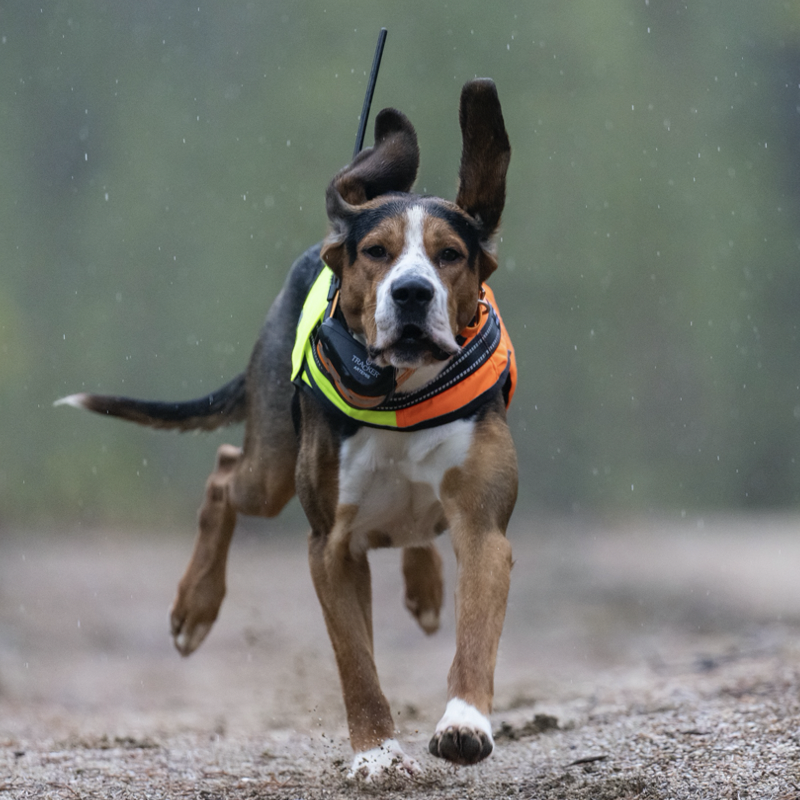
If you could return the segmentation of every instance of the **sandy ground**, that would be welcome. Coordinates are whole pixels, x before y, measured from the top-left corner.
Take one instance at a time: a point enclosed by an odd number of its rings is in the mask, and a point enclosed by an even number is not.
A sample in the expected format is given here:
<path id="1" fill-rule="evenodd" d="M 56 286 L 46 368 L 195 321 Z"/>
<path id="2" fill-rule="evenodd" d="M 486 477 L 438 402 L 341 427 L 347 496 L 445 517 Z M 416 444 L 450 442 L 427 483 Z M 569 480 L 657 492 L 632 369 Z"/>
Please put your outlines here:
<path id="1" fill-rule="evenodd" d="M 611 523 L 515 520 L 510 533 L 515 552 L 512 591 L 496 676 L 495 754 L 474 768 L 452 768 L 427 755 L 427 740 L 444 707 L 446 673 L 453 654 L 453 562 L 447 537 L 439 544 L 448 564 L 448 591 L 442 631 L 426 638 L 402 607 L 398 552 L 379 552 L 372 557 L 377 659 L 385 691 L 397 716 L 398 739 L 427 770 L 420 780 L 383 787 L 381 796 L 459 798 L 799 798 L 800 782 L 800 518 L 751 518 Z M 238 533 L 232 551 L 228 597 L 210 638 L 193 657 L 181 659 L 167 636 L 167 611 L 194 534 L 10 532 L 0 533 L 0 798 L 337 798 L 372 793 L 346 782 L 350 757 L 335 665 L 306 567 L 305 533 L 265 523 Z"/>

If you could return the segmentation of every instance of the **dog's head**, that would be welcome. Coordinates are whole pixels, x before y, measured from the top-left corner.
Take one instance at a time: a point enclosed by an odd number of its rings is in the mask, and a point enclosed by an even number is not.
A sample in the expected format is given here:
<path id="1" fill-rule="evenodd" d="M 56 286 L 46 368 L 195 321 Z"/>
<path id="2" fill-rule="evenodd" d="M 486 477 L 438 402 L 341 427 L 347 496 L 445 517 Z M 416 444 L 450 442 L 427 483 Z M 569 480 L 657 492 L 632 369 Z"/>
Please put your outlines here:
<path id="1" fill-rule="evenodd" d="M 350 331 L 364 336 L 371 359 L 378 365 L 412 369 L 451 356 L 460 349 L 455 337 L 475 318 L 482 283 L 498 267 L 491 244 L 505 203 L 505 177 L 511 154 L 495 84 L 489 79 L 470 81 L 462 89 L 459 114 L 463 145 L 456 203 L 409 193 L 416 176 L 419 160 L 416 133 L 405 115 L 393 109 L 382 110 L 375 120 L 375 147 L 364 150 L 332 179 L 325 198 L 332 229 L 323 246 L 322 257 L 341 281 L 340 304 Z"/>

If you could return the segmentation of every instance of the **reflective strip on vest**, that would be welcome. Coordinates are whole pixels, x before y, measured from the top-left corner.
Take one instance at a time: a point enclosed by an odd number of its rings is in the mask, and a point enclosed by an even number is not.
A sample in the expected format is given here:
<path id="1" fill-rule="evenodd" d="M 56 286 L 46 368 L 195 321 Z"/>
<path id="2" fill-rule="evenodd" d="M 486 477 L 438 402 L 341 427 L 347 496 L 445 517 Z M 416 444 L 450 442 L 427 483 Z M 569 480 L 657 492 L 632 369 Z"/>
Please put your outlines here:
<path id="1" fill-rule="evenodd" d="M 314 354 L 314 332 L 323 319 L 328 303 L 329 289 L 334 276 L 329 267 L 325 266 L 309 291 L 298 322 L 296 338 L 292 353 L 292 381 L 299 386 L 305 385 L 320 394 L 339 411 L 354 420 L 369 426 L 399 430 L 408 430 L 435 425 L 438 418 L 457 418 L 459 410 L 466 410 L 475 400 L 499 386 L 504 390 L 506 405 L 510 404 L 516 385 L 517 372 L 512 344 L 498 311 L 491 288 L 484 285 L 485 299 L 491 304 L 500 328 L 500 342 L 477 369 L 464 376 L 458 371 L 433 394 L 426 396 L 424 387 L 413 394 L 414 404 L 393 403 L 402 406 L 395 409 L 368 409 L 354 408 L 341 396 L 332 380 L 319 366 Z M 474 325 L 460 332 L 465 341 L 463 349 L 483 344 L 475 339 L 486 327 L 489 309 L 480 303 L 478 319 Z M 402 395 L 396 395 L 388 404 L 402 399 Z M 440 375 L 445 376 L 447 366 Z"/>

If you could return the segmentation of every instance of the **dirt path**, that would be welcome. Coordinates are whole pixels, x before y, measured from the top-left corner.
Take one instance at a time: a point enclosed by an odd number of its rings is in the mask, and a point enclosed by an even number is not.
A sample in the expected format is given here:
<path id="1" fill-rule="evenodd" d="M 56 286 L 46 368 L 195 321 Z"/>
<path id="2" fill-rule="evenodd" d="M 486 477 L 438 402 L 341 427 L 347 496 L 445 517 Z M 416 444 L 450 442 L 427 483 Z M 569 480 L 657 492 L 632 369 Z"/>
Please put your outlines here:
<path id="1" fill-rule="evenodd" d="M 453 653 L 453 565 L 447 540 L 440 543 L 447 562 L 449 590 L 442 631 L 427 639 L 402 608 L 398 553 L 376 553 L 373 562 L 377 664 L 405 746 L 427 769 L 422 781 L 386 789 L 384 796 L 442 798 L 799 798 L 800 789 L 800 519 L 747 519 L 581 526 L 572 521 L 538 523 L 517 519 L 511 533 L 515 554 L 512 593 L 496 678 L 496 753 L 477 768 L 452 769 L 426 755 L 427 739 L 443 708 L 446 673 Z M 197 655 L 181 660 L 167 637 L 166 613 L 194 535 L 6 533 L 0 539 L 0 798 L 339 798 L 359 793 L 344 780 L 351 756 L 333 659 L 306 567 L 304 532 L 287 536 L 274 524 L 240 534 L 233 546 L 228 597 L 216 627 Z"/>

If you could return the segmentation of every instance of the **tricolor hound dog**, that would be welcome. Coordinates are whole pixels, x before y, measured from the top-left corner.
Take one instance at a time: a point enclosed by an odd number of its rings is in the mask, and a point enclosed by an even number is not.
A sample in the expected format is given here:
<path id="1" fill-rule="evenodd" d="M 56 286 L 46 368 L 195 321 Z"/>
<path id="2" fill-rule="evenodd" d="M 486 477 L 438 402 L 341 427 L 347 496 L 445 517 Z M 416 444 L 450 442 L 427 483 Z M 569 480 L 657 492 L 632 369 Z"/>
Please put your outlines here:
<path id="1" fill-rule="evenodd" d="M 482 78 L 465 84 L 459 101 L 463 146 L 456 203 L 410 193 L 420 160 L 414 128 L 401 112 L 385 108 L 375 120 L 375 146 L 363 151 L 327 186 L 326 203 L 331 229 L 325 241 L 299 257 L 269 312 L 246 371 L 206 398 L 178 404 L 87 394 L 74 395 L 59 401 L 157 428 L 210 429 L 245 420 L 244 447 L 220 446 L 199 516 L 199 535 L 170 613 L 175 646 L 184 656 L 193 652 L 208 634 L 224 598 L 227 555 L 238 513 L 273 517 L 297 493 L 310 524 L 309 555 L 311 573 L 338 664 L 354 758 L 351 775 L 370 782 L 395 771 L 414 773 L 420 769 L 395 740 L 393 720 L 374 665 L 368 550 L 378 547 L 401 547 L 406 606 L 427 634 L 437 630 L 443 593 L 442 561 L 432 541 L 448 529 L 457 559 L 456 654 L 448 675 L 447 705 L 430 742 L 430 753 L 459 765 L 475 764 L 494 749 L 490 722 L 496 654 L 505 614 L 512 558 L 505 532 L 517 495 L 517 460 L 505 416 L 516 378 L 513 349 L 485 281 L 497 267 L 492 241 L 503 209 L 510 147 L 494 82 Z"/>

